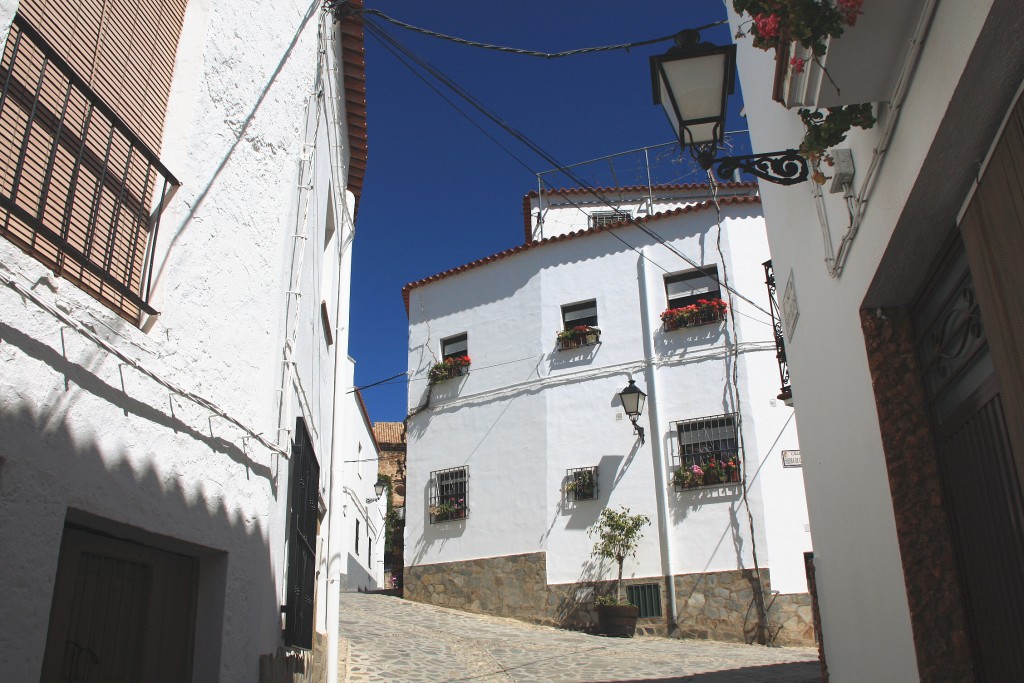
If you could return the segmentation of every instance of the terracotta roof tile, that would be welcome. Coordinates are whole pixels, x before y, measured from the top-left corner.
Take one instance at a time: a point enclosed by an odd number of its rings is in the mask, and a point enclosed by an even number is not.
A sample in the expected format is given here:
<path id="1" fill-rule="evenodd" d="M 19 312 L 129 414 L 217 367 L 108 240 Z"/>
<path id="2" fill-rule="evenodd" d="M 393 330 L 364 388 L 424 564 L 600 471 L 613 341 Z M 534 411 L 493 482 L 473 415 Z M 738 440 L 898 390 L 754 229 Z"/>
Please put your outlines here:
<path id="1" fill-rule="evenodd" d="M 633 186 L 591 188 L 583 188 L 579 187 L 543 190 L 543 194 L 567 197 L 571 195 L 590 195 L 597 194 L 605 196 L 624 192 L 637 193 L 661 193 L 669 191 L 708 189 L 708 184 L 690 183 L 692 184 L 666 184 L 654 185 L 649 187 L 645 185 Z M 524 237 L 527 243 L 532 241 L 532 217 L 531 213 L 532 205 L 531 200 L 539 196 L 538 192 L 532 190 L 523 197 Z M 741 188 L 758 188 L 757 182 L 745 182 L 733 183 L 722 183 L 719 187 L 726 189 Z"/>
<path id="2" fill-rule="evenodd" d="M 374 434 L 379 444 L 406 444 L 405 431 L 405 424 L 402 422 L 378 422 L 373 425 Z"/>
<path id="3" fill-rule="evenodd" d="M 348 172 L 347 187 L 356 198 L 356 213 L 362 190 L 367 160 L 367 142 L 364 28 L 357 15 L 349 15 L 340 22 L 339 27 L 342 38 L 342 69 L 347 124 L 351 159 Z M 362 10 L 364 0 L 351 0 L 348 4 L 354 11 Z"/>
<path id="4" fill-rule="evenodd" d="M 626 220 L 596 228 L 576 231 L 529 242 L 469 263 L 405 285 L 402 290 L 406 311 L 408 316 L 411 291 L 415 288 L 441 280 L 529 250 L 551 244 L 598 234 L 610 230 L 628 227 L 634 223 L 647 223 L 666 218 L 705 210 L 714 207 L 714 202 L 704 201 L 675 209 L 628 221 Z M 718 200 L 721 205 L 745 204 L 760 204 L 760 195 L 723 197 Z"/>

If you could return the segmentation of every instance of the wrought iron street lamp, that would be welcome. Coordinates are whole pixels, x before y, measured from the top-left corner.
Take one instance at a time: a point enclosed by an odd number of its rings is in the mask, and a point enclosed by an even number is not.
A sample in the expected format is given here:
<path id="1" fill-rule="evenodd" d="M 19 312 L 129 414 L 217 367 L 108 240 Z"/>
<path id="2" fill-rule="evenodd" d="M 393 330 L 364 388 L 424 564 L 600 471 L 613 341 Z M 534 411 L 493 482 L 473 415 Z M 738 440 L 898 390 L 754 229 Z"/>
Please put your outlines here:
<path id="1" fill-rule="evenodd" d="M 723 141 L 728 96 L 734 91 L 736 45 L 718 46 L 701 41 L 698 31 L 686 30 L 676 36 L 675 45 L 664 54 L 650 57 L 650 63 L 654 104 L 662 105 L 675 132 L 681 148 L 687 148 L 700 167 L 706 171 L 717 165 L 717 175 L 728 181 L 738 169 L 770 182 L 785 185 L 797 184 L 809 178 L 807 161 L 794 150 L 730 157 L 718 157 L 717 152 Z"/>
<path id="2" fill-rule="evenodd" d="M 366 501 L 368 503 L 373 503 L 379 500 L 383 493 L 387 487 L 387 482 L 382 478 L 378 478 L 378 479 L 374 486 L 374 489 L 376 496 L 375 498 L 367 498 Z"/>
<path id="3" fill-rule="evenodd" d="M 635 433 L 640 437 L 641 444 L 645 443 L 644 433 L 644 429 L 637 425 L 637 421 L 643 409 L 646 397 L 645 393 L 635 385 L 635 381 L 630 379 L 626 388 L 621 391 L 618 395 L 623 408 L 633 425 Z"/>

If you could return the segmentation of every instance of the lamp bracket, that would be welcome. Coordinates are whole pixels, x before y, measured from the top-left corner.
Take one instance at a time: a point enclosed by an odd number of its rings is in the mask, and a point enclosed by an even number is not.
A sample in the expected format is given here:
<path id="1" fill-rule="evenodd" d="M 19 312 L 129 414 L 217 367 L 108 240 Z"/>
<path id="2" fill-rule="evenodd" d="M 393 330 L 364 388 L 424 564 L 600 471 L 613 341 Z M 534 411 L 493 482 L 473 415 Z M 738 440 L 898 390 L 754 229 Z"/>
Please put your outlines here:
<path id="1" fill-rule="evenodd" d="M 809 177 L 809 168 L 806 159 L 795 150 L 789 149 L 783 151 L 723 158 L 714 160 L 713 165 L 717 165 L 716 173 L 722 180 L 731 180 L 737 169 L 772 183 L 783 185 L 793 185 L 806 181 Z"/>

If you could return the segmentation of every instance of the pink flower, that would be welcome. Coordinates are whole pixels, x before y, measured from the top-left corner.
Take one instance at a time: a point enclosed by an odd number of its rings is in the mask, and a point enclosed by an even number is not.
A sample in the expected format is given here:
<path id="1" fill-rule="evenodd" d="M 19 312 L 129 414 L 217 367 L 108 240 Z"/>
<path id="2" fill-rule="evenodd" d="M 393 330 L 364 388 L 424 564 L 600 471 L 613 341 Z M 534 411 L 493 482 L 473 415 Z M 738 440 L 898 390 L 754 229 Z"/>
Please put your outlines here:
<path id="1" fill-rule="evenodd" d="M 839 10 L 843 15 L 845 23 L 849 26 L 854 26 L 859 15 L 862 14 L 862 8 L 863 0 L 836 0 L 836 4 Z"/>
<path id="2" fill-rule="evenodd" d="M 764 39 L 773 39 L 779 36 L 780 21 L 778 15 L 772 14 L 765 15 L 761 14 L 753 17 L 758 36 Z M 854 3 L 857 0 L 847 0 Z"/>
<path id="3" fill-rule="evenodd" d="M 805 67 L 806 61 L 805 59 L 797 57 L 792 57 L 790 60 L 790 66 L 795 73 L 803 73 Z"/>

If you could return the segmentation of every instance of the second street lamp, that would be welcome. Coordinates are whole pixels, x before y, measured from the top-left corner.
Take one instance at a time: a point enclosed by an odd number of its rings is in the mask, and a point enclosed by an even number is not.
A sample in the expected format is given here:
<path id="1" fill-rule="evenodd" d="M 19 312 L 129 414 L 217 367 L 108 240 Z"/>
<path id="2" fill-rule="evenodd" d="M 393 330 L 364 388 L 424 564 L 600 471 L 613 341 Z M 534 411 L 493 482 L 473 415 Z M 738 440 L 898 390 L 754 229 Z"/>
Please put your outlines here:
<path id="1" fill-rule="evenodd" d="M 662 105 L 672 125 L 681 148 L 688 148 L 695 161 L 706 171 L 717 165 L 717 175 L 727 181 L 739 170 L 776 184 L 791 185 L 808 180 L 809 170 L 806 160 L 794 150 L 739 156 L 717 157 L 717 151 L 723 140 L 728 97 L 734 90 L 736 45 L 718 46 L 701 41 L 698 31 L 686 30 L 676 36 L 675 45 L 664 54 L 650 57 L 650 65 L 654 103 Z"/>

